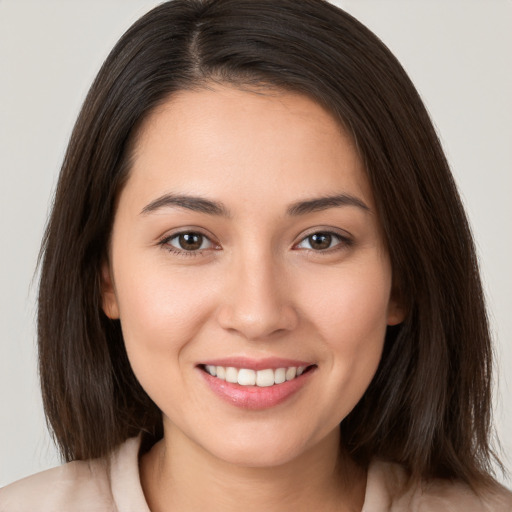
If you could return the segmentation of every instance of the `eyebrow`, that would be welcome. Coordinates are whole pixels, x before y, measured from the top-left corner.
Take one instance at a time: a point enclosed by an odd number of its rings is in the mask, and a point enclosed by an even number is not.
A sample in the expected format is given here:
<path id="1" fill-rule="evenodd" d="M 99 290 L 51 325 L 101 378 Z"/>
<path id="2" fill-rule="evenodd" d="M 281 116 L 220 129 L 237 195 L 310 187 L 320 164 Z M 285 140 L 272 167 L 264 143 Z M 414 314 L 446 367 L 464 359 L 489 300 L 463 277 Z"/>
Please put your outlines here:
<path id="1" fill-rule="evenodd" d="M 320 211 L 336 207 L 350 206 L 359 208 L 367 212 L 371 212 L 370 208 L 360 199 L 354 196 L 345 194 L 336 195 L 317 198 L 297 202 L 291 205 L 287 210 L 288 215 L 297 216 Z"/>
<path id="2" fill-rule="evenodd" d="M 230 215 L 228 210 L 222 203 L 194 196 L 184 195 L 165 194 L 146 205 L 141 212 L 143 215 L 151 213 L 162 208 L 175 207 L 183 208 L 194 211 L 211 215 L 229 217 Z"/>
<path id="3" fill-rule="evenodd" d="M 195 196 L 170 194 L 166 194 L 154 200 L 144 207 L 141 212 L 142 215 L 146 215 L 163 208 L 171 208 L 176 207 L 216 216 L 230 217 L 229 211 L 223 203 Z M 370 213 L 370 208 L 360 199 L 354 196 L 343 194 L 310 199 L 294 203 L 287 208 L 287 214 L 291 216 L 298 216 L 337 207 L 350 206 L 359 208 Z"/>

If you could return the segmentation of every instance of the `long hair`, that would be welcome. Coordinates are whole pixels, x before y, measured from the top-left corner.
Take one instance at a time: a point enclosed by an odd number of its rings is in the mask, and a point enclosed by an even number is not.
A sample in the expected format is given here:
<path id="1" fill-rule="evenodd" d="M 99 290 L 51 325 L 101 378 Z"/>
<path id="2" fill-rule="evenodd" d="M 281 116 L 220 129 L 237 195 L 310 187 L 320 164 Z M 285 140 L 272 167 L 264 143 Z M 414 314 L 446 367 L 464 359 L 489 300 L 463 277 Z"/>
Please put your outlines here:
<path id="1" fill-rule="evenodd" d="M 382 359 L 375 376 L 360 402 L 341 424 L 342 441 L 353 457 L 363 465 L 376 457 L 403 464 L 414 477 L 454 478 L 473 484 L 487 481 L 493 454 L 490 446 L 491 346 L 481 284 L 470 229 L 444 154 L 423 103 L 398 61 L 375 35 L 345 12 L 322 0 L 176 0 L 160 5 L 138 20 L 122 37 L 104 63 L 89 92 L 70 138 L 42 248 L 38 322 L 39 360 L 44 405 L 50 429 L 66 461 L 104 456 L 127 438 L 143 432 L 149 444 L 162 436 L 161 413 L 136 380 L 128 361 L 119 324 L 102 313 L 100 271 L 105 260 L 117 198 L 130 172 L 131 154 L 141 121 L 175 92 L 218 82 L 241 87 L 272 87 L 305 94 L 326 107 L 354 139 L 370 180 L 392 265 L 396 291 L 408 313 L 404 323 L 387 331 Z"/>

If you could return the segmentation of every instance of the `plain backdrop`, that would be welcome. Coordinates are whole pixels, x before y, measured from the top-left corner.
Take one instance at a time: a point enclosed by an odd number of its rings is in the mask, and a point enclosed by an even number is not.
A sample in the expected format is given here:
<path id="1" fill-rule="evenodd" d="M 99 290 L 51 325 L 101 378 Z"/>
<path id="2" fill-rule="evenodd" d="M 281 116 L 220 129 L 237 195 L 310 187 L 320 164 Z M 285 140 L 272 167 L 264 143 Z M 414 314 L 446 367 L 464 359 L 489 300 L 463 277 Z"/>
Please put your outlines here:
<path id="1" fill-rule="evenodd" d="M 131 23 L 159 2 L 146 0 L 0 0 L 0 444 L 0 485 L 60 463 L 47 433 L 38 389 L 35 340 L 35 296 L 37 289 L 36 260 L 47 213 L 69 135 L 87 90 L 102 62 L 116 41 Z M 399 58 L 423 97 L 438 130 L 467 208 L 479 251 L 495 341 L 498 378 L 495 383 L 496 422 L 503 446 L 503 459 L 507 467 L 512 468 L 512 313 L 512 64 L 512 2 L 507 0 L 342 0 L 336 2 L 374 31 Z"/>

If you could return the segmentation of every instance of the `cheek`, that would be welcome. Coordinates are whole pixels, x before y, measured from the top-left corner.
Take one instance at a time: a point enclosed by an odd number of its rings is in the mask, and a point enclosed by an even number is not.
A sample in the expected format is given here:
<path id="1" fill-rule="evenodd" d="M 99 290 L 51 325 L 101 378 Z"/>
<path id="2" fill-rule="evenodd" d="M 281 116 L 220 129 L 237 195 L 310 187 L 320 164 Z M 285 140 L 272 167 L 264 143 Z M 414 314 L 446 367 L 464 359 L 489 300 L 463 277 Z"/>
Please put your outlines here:
<path id="1" fill-rule="evenodd" d="M 390 272 L 385 261 L 381 264 L 365 267 L 364 272 L 352 272 L 345 274 L 341 271 L 327 281 L 328 285 L 322 291 L 318 290 L 313 297 L 309 297 L 311 306 L 308 316 L 310 322 L 320 336 L 325 354 L 325 359 L 331 373 L 333 385 L 327 392 L 332 392 L 331 400 L 336 400 L 336 395 L 345 397 L 339 417 L 344 417 L 359 400 L 365 391 L 373 377 L 380 361 L 387 325 L 389 299 L 391 287 Z"/>
<path id="2" fill-rule="evenodd" d="M 339 332 L 339 339 L 348 342 L 357 340 L 364 341 L 364 333 L 369 334 L 376 329 L 380 331 L 387 326 L 388 311 L 391 289 L 391 273 L 387 259 L 374 258 L 372 265 L 363 260 L 360 264 L 344 268 L 330 269 L 323 275 L 316 273 L 313 280 L 305 283 L 302 293 L 309 304 L 310 316 L 318 319 L 318 326 L 325 331 L 330 340 Z M 352 333 L 355 338 L 344 336 Z M 322 286 L 317 285 L 322 282 Z"/>
<path id="3" fill-rule="evenodd" d="M 136 378 L 146 392 L 162 411 L 171 417 L 178 418 L 182 416 L 186 405 L 195 402 L 189 380 L 191 375 L 187 369 L 192 361 L 190 348 L 206 320 L 211 314 L 212 298 L 207 287 L 197 289 L 197 282 L 189 276 L 174 272 L 170 277 L 168 269 L 160 268 L 154 264 L 131 267 L 145 270 L 144 272 L 126 273 L 130 278 L 118 284 L 117 289 L 122 330 L 129 361 Z"/>
<path id="4" fill-rule="evenodd" d="M 120 270 L 119 275 L 124 278 L 116 283 L 116 290 L 125 345 L 135 374 L 151 372 L 151 368 L 164 361 L 168 364 L 180 364 L 185 356 L 188 342 L 194 338 L 210 311 L 212 302 L 208 287 L 197 288 L 197 280 L 191 280 L 189 275 L 173 272 L 171 276 L 165 265 L 151 264 L 139 264 L 135 262 L 128 266 L 132 269 L 138 269 L 137 272 Z"/>

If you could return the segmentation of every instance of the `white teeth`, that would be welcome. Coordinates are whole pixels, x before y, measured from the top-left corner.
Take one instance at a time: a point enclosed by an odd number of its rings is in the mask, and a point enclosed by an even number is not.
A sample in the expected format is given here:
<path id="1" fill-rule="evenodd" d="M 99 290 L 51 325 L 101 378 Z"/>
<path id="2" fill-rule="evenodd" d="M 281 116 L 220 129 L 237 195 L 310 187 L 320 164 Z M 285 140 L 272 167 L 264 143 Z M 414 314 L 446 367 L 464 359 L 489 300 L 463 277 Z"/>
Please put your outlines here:
<path id="1" fill-rule="evenodd" d="M 294 379 L 296 375 L 296 368 L 294 367 L 289 367 L 286 371 L 286 380 L 288 381 Z"/>
<path id="2" fill-rule="evenodd" d="M 210 375 L 215 376 L 216 376 L 217 372 L 216 370 L 216 366 L 210 365 L 206 365 L 206 370 Z"/>
<path id="3" fill-rule="evenodd" d="M 240 369 L 238 373 L 238 384 L 246 386 L 253 385 L 257 384 L 256 383 L 256 373 L 254 370 L 248 369 Z"/>
<path id="4" fill-rule="evenodd" d="M 238 379 L 238 371 L 236 368 L 232 367 L 227 367 L 229 368 L 226 368 L 225 376 L 225 380 L 228 382 L 233 383 L 237 383 Z"/>
<path id="5" fill-rule="evenodd" d="M 264 370 L 260 370 L 256 372 L 256 385 L 260 387 L 268 387 L 274 385 L 274 371 L 271 369 L 266 369 Z"/>
<path id="6" fill-rule="evenodd" d="M 286 368 L 280 368 L 276 370 L 275 369 L 274 382 L 276 384 L 280 384 L 286 381 Z"/>
<path id="7" fill-rule="evenodd" d="M 213 376 L 230 383 L 237 383 L 243 386 L 250 386 L 269 387 L 275 384 L 281 384 L 300 376 L 305 370 L 306 366 L 271 369 L 265 369 L 256 371 L 251 369 L 238 369 L 234 367 L 228 367 L 209 365 L 205 365 L 206 372 Z"/>

